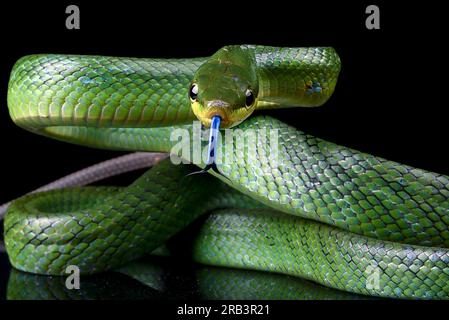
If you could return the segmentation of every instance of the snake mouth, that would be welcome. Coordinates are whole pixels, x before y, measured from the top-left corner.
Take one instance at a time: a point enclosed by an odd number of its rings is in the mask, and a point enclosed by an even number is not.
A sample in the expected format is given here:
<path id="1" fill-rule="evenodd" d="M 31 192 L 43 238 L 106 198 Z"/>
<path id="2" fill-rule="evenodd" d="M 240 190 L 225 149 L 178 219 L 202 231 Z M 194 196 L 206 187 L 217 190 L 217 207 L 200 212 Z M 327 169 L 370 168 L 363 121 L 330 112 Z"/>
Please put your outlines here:
<path id="1" fill-rule="evenodd" d="M 236 122 L 233 110 L 234 110 L 229 103 L 219 100 L 214 100 L 210 101 L 205 101 L 204 103 L 196 102 L 192 103 L 192 110 L 195 115 L 200 122 L 207 128 L 211 127 L 212 117 L 216 116 L 220 117 L 221 121 L 220 128 L 225 129 L 234 126 Z"/>
<path id="2" fill-rule="evenodd" d="M 204 116 L 201 120 L 201 121 L 206 127 L 210 127 L 211 126 L 212 118 L 216 116 L 220 117 L 221 118 L 221 122 L 220 127 L 223 128 L 229 128 L 232 124 L 227 114 L 223 109 L 219 109 L 211 108 L 212 109 L 206 111 Z"/>

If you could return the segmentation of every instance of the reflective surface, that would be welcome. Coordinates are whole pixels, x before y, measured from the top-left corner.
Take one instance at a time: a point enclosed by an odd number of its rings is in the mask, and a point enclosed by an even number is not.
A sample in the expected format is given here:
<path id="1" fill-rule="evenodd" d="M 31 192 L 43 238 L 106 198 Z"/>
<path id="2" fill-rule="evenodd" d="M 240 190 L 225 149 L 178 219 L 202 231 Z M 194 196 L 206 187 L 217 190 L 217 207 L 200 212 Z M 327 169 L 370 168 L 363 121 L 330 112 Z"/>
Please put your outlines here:
<path id="1" fill-rule="evenodd" d="M 186 264 L 185 260 L 169 257 L 149 256 L 132 263 L 118 270 L 91 276 L 82 276 L 79 290 L 68 290 L 65 285 L 66 278 L 35 275 L 26 273 L 13 269 L 9 269 L 9 277 L 5 276 L 6 255 L 1 253 L 2 273 L 1 283 L 3 298 L 14 300 L 15 299 L 60 299 L 64 300 L 81 299 L 91 299 L 95 300 L 110 299 L 234 299 L 297 299 L 305 300 L 314 299 L 366 299 L 367 297 L 355 295 L 327 288 L 304 280 L 283 275 L 244 270 L 239 270 L 190 264 Z"/>

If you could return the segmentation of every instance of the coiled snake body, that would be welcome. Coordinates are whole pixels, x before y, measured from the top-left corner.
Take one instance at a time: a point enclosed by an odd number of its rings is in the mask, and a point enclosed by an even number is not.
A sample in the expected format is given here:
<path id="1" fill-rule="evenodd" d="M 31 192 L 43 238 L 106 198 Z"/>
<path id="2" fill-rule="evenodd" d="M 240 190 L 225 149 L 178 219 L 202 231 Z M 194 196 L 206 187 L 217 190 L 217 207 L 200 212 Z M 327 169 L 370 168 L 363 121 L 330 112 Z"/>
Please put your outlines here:
<path id="1" fill-rule="evenodd" d="M 85 275 L 116 268 L 153 250 L 204 213 L 211 212 L 195 241 L 193 256 L 195 260 L 206 264 L 269 271 L 299 276 L 335 288 L 368 295 L 414 298 L 449 298 L 449 177 L 389 161 L 330 143 L 306 134 L 271 117 L 250 115 L 255 109 L 294 106 L 319 106 L 327 100 L 334 90 L 340 68 L 339 58 L 333 48 L 279 48 L 256 46 L 227 46 L 209 58 L 185 59 L 145 59 L 59 55 L 34 55 L 19 59 L 12 72 L 8 90 L 9 113 L 16 124 L 30 131 L 64 141 L 93 147 L 120 150 L 169 152 L 176 142 L 169 138 L 175 126 L 186 131 L 193 140 L 192 121 L 197 118 L 207 127 L 212 116 L 220 116 L 224 129 L 239 124 L 237 129 L 261 131 L 267 142 L 270 130 L 277 129 L 278 141 L 275 151 L 268 144 L 256 142 L 252 155 L 235 148 L 236 140 L 221 149 L 234 156 L 235 161 L 218 164 L 220 174 L 187 176 L 193 168 L 162 161 L 127 188 L 99 187 L 73 188 L 28 195 L 12 203 L 5 218 L 5 242 L 11 263 L 18 269 L 39 274 L 64 274 L 67 265 L 77 265 Z M 270 160 L 274 151 L 278 154 L 276 163 Z"/>

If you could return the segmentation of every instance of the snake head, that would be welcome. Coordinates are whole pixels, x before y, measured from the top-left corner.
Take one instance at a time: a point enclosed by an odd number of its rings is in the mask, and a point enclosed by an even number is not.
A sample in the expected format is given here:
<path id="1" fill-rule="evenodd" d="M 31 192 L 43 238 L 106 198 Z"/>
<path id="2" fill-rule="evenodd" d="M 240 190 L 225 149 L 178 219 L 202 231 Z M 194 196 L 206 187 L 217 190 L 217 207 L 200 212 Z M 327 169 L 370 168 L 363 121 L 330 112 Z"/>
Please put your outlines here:
<path id="1" fill-rule="evenodd" d="M 255 110 L 259 88 L 255 61 L 253 56 L 248 52 L 235 46 L 232 50 L 226 47 L 220 50 L 198 68 L 189 90 L 189 95 L 193 112 L 205 127 L 210 127 L 212 118 L 218 115 L 221 119 L 221 128 L 229 128 L 239 124 L 249 116 Z"/>

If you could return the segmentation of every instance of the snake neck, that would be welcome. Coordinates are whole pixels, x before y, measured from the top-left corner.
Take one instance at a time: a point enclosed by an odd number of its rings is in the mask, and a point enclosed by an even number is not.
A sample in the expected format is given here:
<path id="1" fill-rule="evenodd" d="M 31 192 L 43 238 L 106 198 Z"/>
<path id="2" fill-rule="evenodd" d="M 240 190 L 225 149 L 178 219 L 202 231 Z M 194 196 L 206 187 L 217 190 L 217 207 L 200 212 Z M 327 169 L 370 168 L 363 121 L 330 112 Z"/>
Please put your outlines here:
<path id="1" fill-rule="evenodd" d="M 333 94 L 337 81 L 341 67 L 340 59 L 336 51 L 330 47 L 298 48 L 280 48 L 261 46 L 244 46 L 254 52 L 259 81 L 259 94 L 256 109 L 266 109 L 296 107 L 314 107 L 323 105 Z"/>

